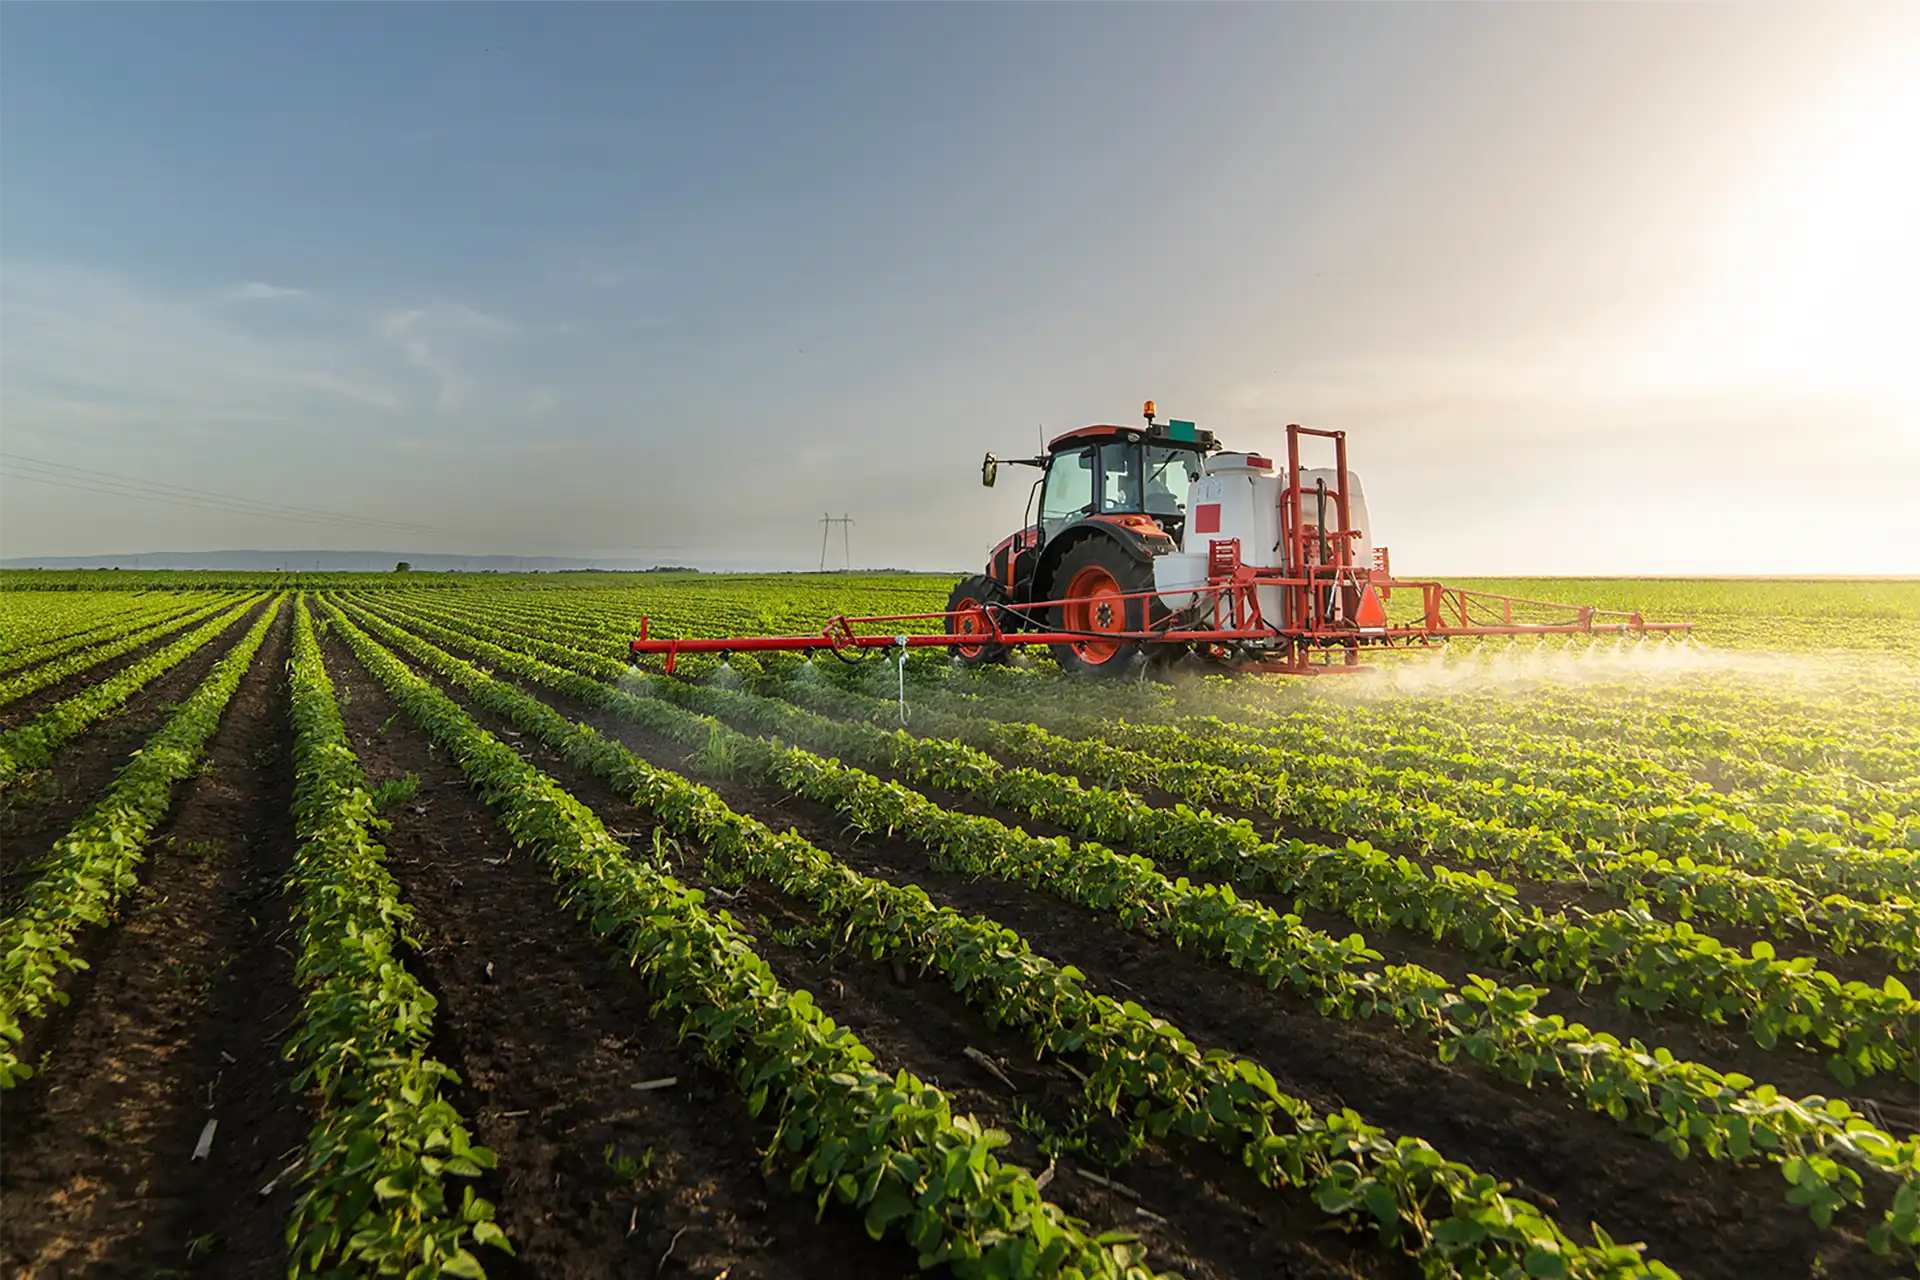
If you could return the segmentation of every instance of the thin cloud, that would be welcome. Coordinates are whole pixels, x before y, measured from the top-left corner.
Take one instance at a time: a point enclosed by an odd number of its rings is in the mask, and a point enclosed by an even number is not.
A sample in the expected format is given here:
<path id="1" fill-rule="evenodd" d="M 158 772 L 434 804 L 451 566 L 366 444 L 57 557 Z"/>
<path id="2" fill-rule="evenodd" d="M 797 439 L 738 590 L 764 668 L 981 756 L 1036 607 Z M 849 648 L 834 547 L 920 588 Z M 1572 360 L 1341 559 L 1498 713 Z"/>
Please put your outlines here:
<path id="1" fill-rule="evenodd" d="M 434 378 L 438 386 L 436 405 L 444 412 L 456 411 L 464 402 L 466 391 L 464 380 L 455 368 L 437 353 L 429 336 L 425 312 L 417 309 L 389 312 L 379 322 L 379 332 L 398 349 L 407 363 Z"/>
<path id="2" fill-rule="evenodd" d="M 377 333 L 398 350 L 405 363 L 431 377 L 437 385 L 435 405 L 443 414 L 457 413 L 473 403 L 476 379 L 460 356 L 461 347 L 474 341 L 520 334 L 523 328 L 511 320 L 465 305 L 455 304 L 424 308 L 413 308 L 389 311 L 377 323 Z"/>
<path id="3" fill-rule="evenodd" d="M 225 297 L 231 301 L 262 301 L 293 297 L 305 296 L 307 291 L 299 288 L 282 287 L 259 281 L 252 281 L 228 291 Z"/>
<path id="4" fill-rule="evenodd" d="M 606 245 L 596 248 L 568 247 L 556 253 L 546 269 L 547 278 L 560 285 L 584 286 L 597 290 L 614 290 L 656 279 L 659 273 L 656 265 L 645 260 L 646 255 L 618 245 Z"/>
<path id="5" fill-rule="evenodd" d="M 463 328 L 482 332 L 499 333 L 517 333 L 521 331 L 518 325 L 509 320 L 468 306 L 456 304 L 444 309 L 444 313 L 449 322 Z"/>
<path id="6" fill-rule="evenodd" d="M 0 327 L 9 337 L 0 347 L 0 379 L 8 388 L 8 427 L 19 432 L 169 423 L 184 431 L 225 424 L 317 425 L 339 421 L 342 410 L 386 407 L 400 402 L 371 359 L 379 352 L 346 334 L 293 337 L 261 333 L 248 323 L 247 310 L 222 304 L 223 295 L 181 296 L 109 272 L 38 261 L 8 261 L 7 288 L 0 296 Z"/>
<path id="7" fill-rule="evenodd" d="M 606 265 L 584 269 L 578 277 L 596 289 L 609 290 L 643 282 L 654 277 L 655 271 L 649 267 Z"/>
<path id="8" fill-rule="evenodd" d="M 397 410 L 404 406 L 400 396 L 386 389 L 376 386 L 359 384 L 322 372 L 309 372 L 300 375 L 298 380 L 301 385 L 329 393 L 369 407 L 387 410 Z"/>

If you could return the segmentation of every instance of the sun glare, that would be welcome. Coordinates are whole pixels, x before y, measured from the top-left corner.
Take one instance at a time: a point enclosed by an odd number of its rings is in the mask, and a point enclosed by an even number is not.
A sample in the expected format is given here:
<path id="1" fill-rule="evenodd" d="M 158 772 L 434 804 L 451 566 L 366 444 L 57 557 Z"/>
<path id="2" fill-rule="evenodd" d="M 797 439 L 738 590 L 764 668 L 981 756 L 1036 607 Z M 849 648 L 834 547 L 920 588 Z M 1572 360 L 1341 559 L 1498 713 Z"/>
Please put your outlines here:
<path id="1" fill-rule="evenodd" d="M 1678 318 L 1659 360 L 1667 377 L 1698 389 L 1725 390 L 1786 387 L 1897 408 L 1909 431 L 1920 437 L 1920 323 L 1914 316 L 1920 287 L 1920 73 L 1905 56 L 1849 79 L 1824 101 L 1790 115 L 1791 124 L 1712 220 L 1720 283 L 1700 305 Z"/>

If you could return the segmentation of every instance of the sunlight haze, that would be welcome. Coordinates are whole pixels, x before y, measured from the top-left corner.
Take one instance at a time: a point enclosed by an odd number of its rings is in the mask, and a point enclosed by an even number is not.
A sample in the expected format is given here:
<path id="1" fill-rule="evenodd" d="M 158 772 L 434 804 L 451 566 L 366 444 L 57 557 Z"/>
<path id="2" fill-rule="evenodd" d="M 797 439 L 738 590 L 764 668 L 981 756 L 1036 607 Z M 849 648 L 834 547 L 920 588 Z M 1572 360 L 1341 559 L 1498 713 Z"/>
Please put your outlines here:
<path id="1" fill-rule="evenodd" d="M 1145 399 L 1243 449 L 1278 450 L 1289 421 L 1343 431 L 1395 570 L 1411 574 L 1920 573 L 1920 163 L 1920 5 L 1208 6 L 11 6 L 0 19 L 0 557 L 284 547 L 647 559 L 706 567 L 813 568 L 825 513 L 850 514 L 856 565 L 968 570 L 1020 522 L 1027 472 L 982 490 L 978 462 L 1088 422 L 1136 420 Z M 113 476 L 250 499 L 252 510 L 133 498 Z"/>

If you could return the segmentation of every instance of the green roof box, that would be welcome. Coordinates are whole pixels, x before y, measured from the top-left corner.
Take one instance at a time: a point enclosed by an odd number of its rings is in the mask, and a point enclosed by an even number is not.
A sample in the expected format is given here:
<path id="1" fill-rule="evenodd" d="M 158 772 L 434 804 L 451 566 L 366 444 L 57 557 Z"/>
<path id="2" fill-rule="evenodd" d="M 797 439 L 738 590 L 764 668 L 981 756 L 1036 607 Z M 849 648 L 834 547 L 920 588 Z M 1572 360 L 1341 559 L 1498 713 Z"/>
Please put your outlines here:
<path id="1" fill-rule="evenodd" d="M 1195 425 L 1192 421 L 1170 420 L 1169 425 L 1169 437 L 1174 440 L 1189 442 L 1197 442 Z"/>

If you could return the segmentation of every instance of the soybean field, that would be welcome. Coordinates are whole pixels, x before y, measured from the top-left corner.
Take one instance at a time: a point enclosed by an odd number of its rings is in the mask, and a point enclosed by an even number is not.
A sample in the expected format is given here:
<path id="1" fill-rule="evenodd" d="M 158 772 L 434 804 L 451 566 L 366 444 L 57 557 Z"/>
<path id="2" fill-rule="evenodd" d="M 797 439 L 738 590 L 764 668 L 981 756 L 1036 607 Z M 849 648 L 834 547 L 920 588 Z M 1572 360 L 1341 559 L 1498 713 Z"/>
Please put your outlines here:
<path id="1" fill-rule="evenodd" d="M 0 1266 L 8 1276 L 232 1276 L 1055 1277 L 1882 1277 L 1920 1270 L 1920 581 L 1531 581 L 1463 585 L 1698 622 L 1693 641 L 1497 642 L 1397 655 L 1360 676 L 1094 680 L 1064 676 L 1041 649 L 1003 667 L 963 668 L 932 648 L 906 660 L 740 654 L 634 667 L 626 650 L 643 614 L 656 637 L 815 630 L 830 616 L 939 611 L 953 579 L 922 575 L 13 573 L 0 575 Z"/>

